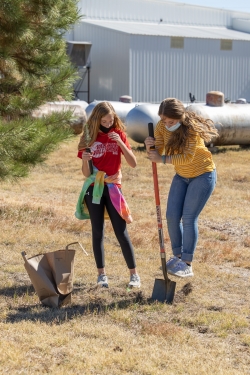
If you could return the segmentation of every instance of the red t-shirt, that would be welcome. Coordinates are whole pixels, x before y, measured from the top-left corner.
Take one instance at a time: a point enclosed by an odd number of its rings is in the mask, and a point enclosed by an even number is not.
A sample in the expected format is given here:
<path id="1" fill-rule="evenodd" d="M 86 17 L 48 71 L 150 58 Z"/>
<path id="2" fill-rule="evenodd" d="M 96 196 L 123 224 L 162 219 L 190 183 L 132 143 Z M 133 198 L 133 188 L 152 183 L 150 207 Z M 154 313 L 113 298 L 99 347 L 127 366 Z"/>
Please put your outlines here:
<path id="1" fill-rule="evenodd" d="M 99 132 L 95 141 L 91 146 L 91 150 L 93 154 L 93 159 L 92 157 L 93 164 L 98 170 L 103 171 L 109 176 L 114 175 L 120 169 L 121 165 L 121 154 L 123 153 L 121 149 L 115 141 L 110 139 L 106 133 Z M 122 140 L 130 151 L 131 147 L 128 141 L 126 135 L 123 131 L 116 129 L 112 130 L 119 134 Z M 79 150 L 77 157 L 82 158 L 82 150 Z"/>

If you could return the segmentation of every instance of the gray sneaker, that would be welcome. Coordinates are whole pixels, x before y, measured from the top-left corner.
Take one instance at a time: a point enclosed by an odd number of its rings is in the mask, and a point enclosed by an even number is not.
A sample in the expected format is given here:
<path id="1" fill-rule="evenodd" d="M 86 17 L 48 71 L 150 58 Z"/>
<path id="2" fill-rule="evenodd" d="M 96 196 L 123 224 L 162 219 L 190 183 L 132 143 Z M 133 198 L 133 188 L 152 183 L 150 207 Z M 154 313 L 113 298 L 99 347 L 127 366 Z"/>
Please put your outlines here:
<path id="1" fill-rule="evenodd" d="M 102 274 L 98 276 L 97 283 L 99 285 L 102 287 L 108 288 L 108 277 L 104 274 Z"/>
<path id="2" fill-rule="evenodd" d="M 130 281 L 128 285 L 129 288 L 140 288 L 140 276 L 137 274 L 132 274 L 130 277 Z"/>
<path id="3" fill-rule="evenodd" d="M 174 267 L 176 263 L 180 261 L 180 259 L 178 257 L 174 256 L 170 258 L 166 263 L 166 267 L 167 271 L 173 267 L 173 265 Z"/>
<path id="4" fill-rule="evenodd" d="M 192 269 L 192 265 L 188 266 L 184 261 L 180 261 L 176 263 L 172 268 L 168 270 L 168 273 L 174 276 L 176 276 L 184 278 L 185 277 L 189 277 L 194 276 Z"/>

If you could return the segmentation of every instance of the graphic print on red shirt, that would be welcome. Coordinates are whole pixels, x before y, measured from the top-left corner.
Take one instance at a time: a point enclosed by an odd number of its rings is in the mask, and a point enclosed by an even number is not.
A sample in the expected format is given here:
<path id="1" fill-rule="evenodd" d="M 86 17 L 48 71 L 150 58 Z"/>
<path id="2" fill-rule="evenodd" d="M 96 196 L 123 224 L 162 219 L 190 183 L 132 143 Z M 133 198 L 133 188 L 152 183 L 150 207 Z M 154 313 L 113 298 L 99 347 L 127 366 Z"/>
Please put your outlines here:
<path id="1" fill-rule="evenodd" d="M 114 175 L 120 169 L 121 165 L 121 158 L 122 150 L 115 141 L 110 139 L 107 134 L 99 132 L 97 136 L 96 140 L 91 146 L 91 150 L 93 154 L 93 159 L 92 157 L 93 164 L 99 171 L 103 171 L 109 176 Z M 128 141 L 126 135 L 123 131 L 115 129 L 114 131 L 119 134 L 122 140 L 130 151 L 131 147 Z M 82 158 L 82 150 L 79 150 L 77 157 Z"/>

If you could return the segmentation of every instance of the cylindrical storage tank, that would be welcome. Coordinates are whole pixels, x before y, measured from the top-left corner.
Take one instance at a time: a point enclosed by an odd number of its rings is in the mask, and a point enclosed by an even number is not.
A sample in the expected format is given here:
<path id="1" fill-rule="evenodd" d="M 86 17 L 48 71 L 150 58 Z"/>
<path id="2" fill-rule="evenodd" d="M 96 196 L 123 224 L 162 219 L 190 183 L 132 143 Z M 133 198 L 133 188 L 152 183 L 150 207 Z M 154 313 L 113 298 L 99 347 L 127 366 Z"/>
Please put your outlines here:
<path id="1" fill-rule="evenodd" d="M 158 112 L 160 104 L 144 104 L 146 103 L 135 106 L 127 115 L 126 120 L 125 125 L 126 123 L 127 132 L 128 136 L 138 143 L 144 143 L 145 138 L 148 136 L 148 123 L 152 121 L 154 128 L 160 119 Z M 184 107 L 185 107 L 189 104 L 183 103 Z"/>
<path id="2" fill-rule="evenodd" d="M 212 107 L 205 105 L 196 104 L 192 104 L 187 107 L 186 111 L 192 111 L 196 113 L 206 119 L 210 119 L 214 122 L 217 129 L 219 133 L 219 137 L 211 141 L 210 145 L 218 146 L 223 145 L 250 145 L 250 104 L 241 105 L 237 104 L 226 104 L 221 107 Z"/>
<path id="3" fill-rule="evenodd" d="M 87 119 L 86 112 L 84 108 L 84 104 L 82 102 L 78 101 L 60 101 L 58 102 L 50 102 L 46 103 L 38 108 L 32 112 L 32 116 L 36 118 L 40 118 L 45 116 L 50 115 L 54 112 L 62 112 L 71 111 L 72 113 L 72 117 L 70 121 L 70 124 L 75 134 L 79 134 L 81 133 L 83 129 L 83 125 L 86 123 Z"/>
<path id="4" fill-rule="evenodd" d="M 108 101 L 114 108 L 114 109 L 116 113 L 124 124 L 125 122 L 125 120 L 128 113 L 131 109 L 135 107 L 138 103 L 133 102 L 131 103 L 127 103 L 119 101 Z M 105 101 L 103 100 L 99 101 L 95 100 L 89 104 L 85 110 L 86 110 L 87 119 L 91 115 L 93 108 L 99 103 Z"/>
<path id="5" fill-rule="evenodd" d="M 65 105 L 75 106 L 76 105 L 81 107 L 85 110 L 88 105 L 90 104 L 85 101 L 79 100 L 74 100 L 72 101 L 61 101 L 49 102 L 49 104 L 62 105 L 62 106 Z"/>
<path id="6" fill-rule="evenodd" d="M 86 111 L 86 109 L 89 104 L 88 102 L 81 100 L 72 100 L 74 101 L 70 101 L 70 104 L 74 105 L 78 105 L 85 109 Z"/>
<path id="7" fill-rule="evenodd" d="M 140 143 L 144 143 L 145 138 L 148 136 L 148 122 L 152 122 L 155 128 L 157 123 L 160 119 L 159 115 L 158 117 L 159 104 L 143 104 L 136 106 L 128 112 L 125 123 L 128 136 L 136 142 Z"/>

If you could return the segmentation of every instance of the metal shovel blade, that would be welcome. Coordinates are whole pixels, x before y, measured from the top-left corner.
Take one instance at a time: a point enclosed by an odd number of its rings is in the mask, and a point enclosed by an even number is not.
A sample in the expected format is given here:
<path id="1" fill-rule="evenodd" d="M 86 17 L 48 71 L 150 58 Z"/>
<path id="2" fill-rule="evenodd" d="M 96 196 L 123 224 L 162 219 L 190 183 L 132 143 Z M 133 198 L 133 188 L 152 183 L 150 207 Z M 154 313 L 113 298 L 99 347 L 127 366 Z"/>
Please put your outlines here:
<path id="1" fill-rule="evenodd" d="M 176 283 L 176 282 L 169 280 L 167 281 L 163 279 L 155 279 L 154 287 L 153 289 L 152 296 L 152 300 L 156 300 L 160 302 L 164 302 L 171 303 L 173 302 L 174 298 Z"/>

